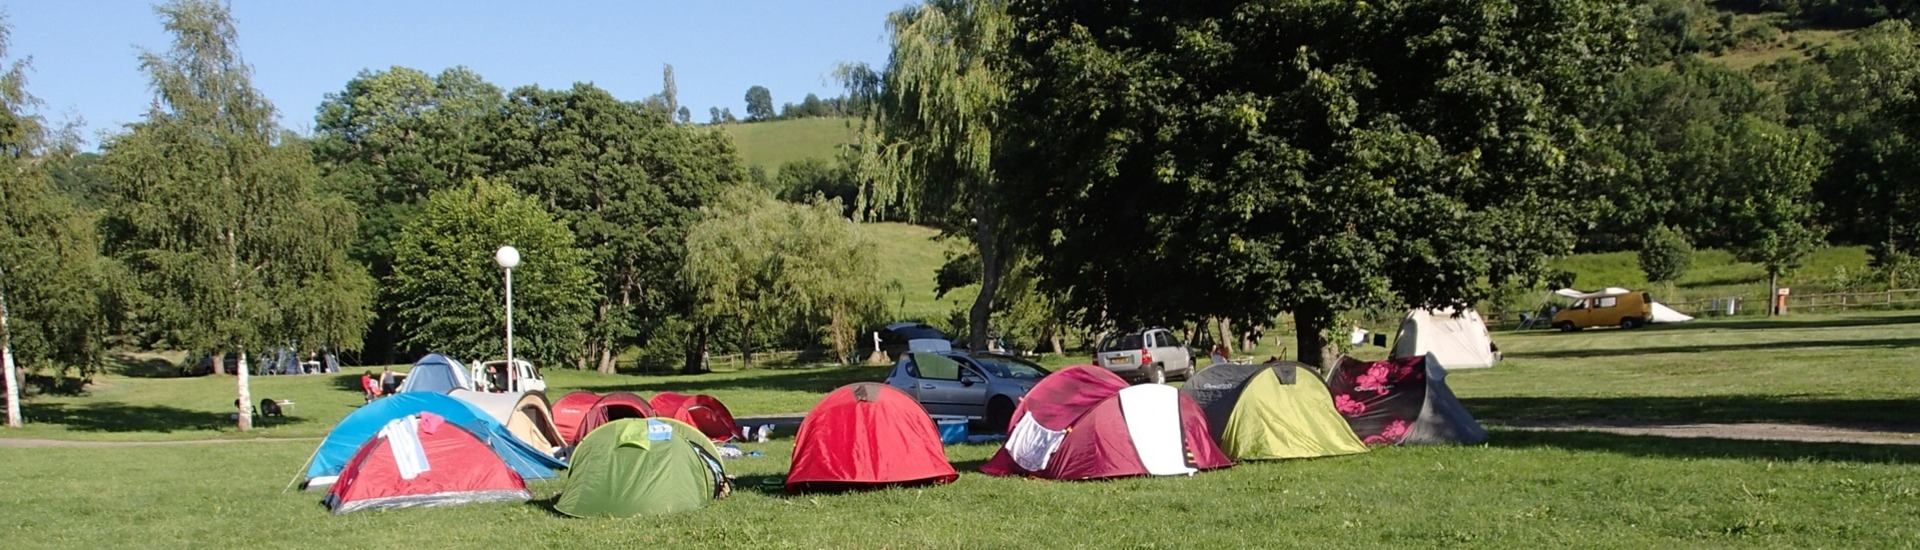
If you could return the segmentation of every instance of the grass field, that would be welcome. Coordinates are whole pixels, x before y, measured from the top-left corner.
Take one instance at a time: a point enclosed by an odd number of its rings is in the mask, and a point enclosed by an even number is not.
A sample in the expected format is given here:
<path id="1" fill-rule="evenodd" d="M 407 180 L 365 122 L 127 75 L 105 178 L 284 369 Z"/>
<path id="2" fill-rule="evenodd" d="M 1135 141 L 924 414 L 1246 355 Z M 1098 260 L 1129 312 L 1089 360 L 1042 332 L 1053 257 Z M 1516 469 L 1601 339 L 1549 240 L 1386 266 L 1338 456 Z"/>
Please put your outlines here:
<path id="1" fill-rule="evenodd" d="M 1731 253 L 1719 250 L 1702 250 L 1695 253 L 1692 266 L 1670 289 L 1649 285 L 1634 252 L 1623 252 L 1576 255 L 1554 261 L 1552 266 L 1575 272 L 1574 288 L 1593 290 L 1611 286 L 1655 290 L 1657 300 L 1673 302 L 1731 296 L 1764 296 L 1767 291 L 1767 276 L 1762 265 L 1737 261 Z M 1857 276 L 1865 272 L 1869 262 L 1869 254 L 1863 245 L 1821 248 L 1808 257 L 1801 267 L 1783 277 L 1781 283 L 1802 294 L 1845 290 L 1834 288 L 1837 274 L 1848 273 Z"/>
<path id="2" fill-rule="evenodd" d="M 709 547 L 1332 547 L 1650 547 L 1902 547 L 1920 540 L 1920 446 L 1746 441 L 1524 431 L 1501 426 L 1519 420 L 1584 419 L 1911 425 L 1920 413 L 1920 313 L 1881 312 L 1849 315 L 1727 320 L 1627 331 L 1495 334 L 1508 359 L 1492 370 L 1455 372 L 1448 380 L 1470 411 L 1494 429 L 1488 444 L 1461 447 L 1383 448 L 1363 456 L 1245 464 L 1192 477 L 1073 483 L 994 478 L 971 472 L 993 452 L 993 446 L 949 446 L 949 457 L 964 474 L 946 487 L 798 497 L 758 493 L 760 480 L 785 473 L 790 441 L 742 445 L 768 456 L 728 462 L 744 490 L 699 512 L 638 519 L 567 519 L 547 508 L 560 482 L 534 482 L 537 502 L 329 516 L 310 493 L 280 491 L 314 447 L 313 440 L 83 448 L 0 448 L 0 517 L 0 547 L 175 547 L 432 547 L 518 544 L 545 547 L 633 546 L 686 543 Z M 233 437 L 213 419 L 232 382 L 229 378 L 154 379 L 113 376 L 85 397 L 37 398 L 28 409 L 35 425 L 3 436 L 84 439 Z M 806 368 L 692 376 L 616 376 L 556 371 L 549 378 L 558 389 L 706 392 L 720 397 L 740 415 L 801 411 L 832 386 L 882 376 L 879 368 Z M 266 427 L 253 436 L 316 436 L 359 403 L 359 395 L 327 376 L 257 378 L 256 393 L 296 395 L 302 422 Z M 178 413 L 198 425 L 168 426 Z"/>
<path id="3" fill-rule="evenodd" d="M 776 174 L 780 165 L 787 162 L 809 158 L 833 158 L 837 153 L 838 146 L 848 142 L 849 132 L 847 118 L 812 118 L 752 123 L 725 124 L 718 127 L 732 136 L 743 159 L 748 166 L 761 168 L 770 176 Z"/>

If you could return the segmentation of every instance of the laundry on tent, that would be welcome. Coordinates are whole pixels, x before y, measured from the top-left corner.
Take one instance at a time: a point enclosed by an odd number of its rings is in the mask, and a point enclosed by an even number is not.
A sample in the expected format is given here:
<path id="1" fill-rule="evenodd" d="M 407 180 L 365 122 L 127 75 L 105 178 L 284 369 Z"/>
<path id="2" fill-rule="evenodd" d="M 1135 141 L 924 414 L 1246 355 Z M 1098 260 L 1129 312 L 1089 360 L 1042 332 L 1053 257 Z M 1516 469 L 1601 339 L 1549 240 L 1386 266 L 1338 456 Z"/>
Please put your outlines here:
<path id="1" fill-rule="evenodd" d="M 552 412 L 543 393 L 537 392 L 492 393 L 455 389 L 448 395 L 469 403 L 487 413 L 525 443 L 547 454 L 555 454 L 566 445 L 566 440 L 552 420 Z"/>
<path id="2" fill-rule="evenodd" d="M 620 517 L 661 514 L 697 509 L 731 492 L 732 482 L 725 472 L 720 453 L 706 435 L 692 426 L 670 418 L 631 418 L 614 420 L 593 430 L 573 450 L 573 462 L 554 509 L 570 516 L 578 517 L 602 515 Z"/>
<path id="3" fill-rule="evenodd" d="M 459 361 L 440 354 L 430 354 L 415 362 L 398 388 L 398 393 L 415 392 L 429 392 L 446 393 L 456 389 L 474 390 L 475 388 L 466 370 Z"/>
<path id="4" fill-rule="evenodd" d="M 1459 310 L 1448 307 L 1435 309 L 1415 308 L 1406 313 L 1396 335 L 1391 357 L 1416 357 L 1431 353 L 1448 370 L 1490 368 L 1500 360 L 1500 355 L 1492 341 L 1490 332 L 1479 313 L 1472 309 Z"/>
<path id="5" fill-rule="evenodd" d="M 674 418 L 697 428 L 711 440 L 717 442 L 723 442 L 731 440 L 738 436 L 735 420 L 726 406 L 717 399 L 705 394 L 687 395 L 670 392 L 663 392 L 650 399 L 649 403 L 659 417 Z"/>
<path id="6" fill-rule="evenodd" d="M 784 485 L 788 493 L 846 490 L 902 485 L 945 484 L 959 477 L 947 458 L 933 420 L 914 398 L 895 388 L 878 383 L 864 382 L 844 386 L 829 393 L 804 417 L 796 435 L 791 470 Z"/>
<path id="7" fill-rule="evenodd" d="M 384 427 L 393 420 L 420 413 L 431 413 L 474 434 L 522 478 L 554 478 L 553 469 L 566 468 L 566 462 L 539 450 L 523 441 L 486 412 L 471 404 L 441 393 L 412 392 L 375 400 L 359 408 L 340 421 L 323 439 L 307 466 L 305 476 L 309 490 L 322 488 L 334 482 L 349 460 Z"/>
<path id="8" fill-rule="evenodd" d="M 1368 449 L 1337 410 L 1328 388 L 1308 366 L 1290 361 L 1276 361 L 1263 364 L 1216 364 L 1195 374 L 1180 390 L 1197 404 L 1204 413 L 1210 433 L 1226 455 L 1235 460 L 1257 460 L 1303 458 L 1363 453 Z"/>
<path id="9" fill-rule="evenodd" d="M 433 413 L 423 412 L 391 420 L 380 428 L 373 439 L 366 442 L 345 465 L 323 501 L 334 514 L 341 514 L 364 510 L 456 505 L 481 502 L 526 501 L 532 498 L 522 477 L 509 468 L 478 435 Z"/>
<path id="10" fill-rule="evenodd" d="M 1368 445 L 1427 444 L 1472 444 L 1485 440 L 1488 434 L 1471 416 L 1445 383 L 1446 370 L 1431 354 L 1369 363 L 1344 356 L 1326 381 L 1336 408 L 1347 421 L 1355 435 Z"/>
<path id="11" fill-rule="evenodd" d="M 591 406 L 581 418 L 573 434 L 568 436 L 569 442 L 577 444 L 596 428 L 615 420 L 630 418 L 649 418 L 658 416 L 657 412 L 647 401 L 634 394 L 626 392 L 614 392 L 602 397 Z"/>
<path id="12" fill-rule="evenodd" d="M 1195 401 L 1169 386 L 1154 384 L 1130 386 L 1119 376 L 1097 366 L 1085 365 L 1064 368 L 1046 377 L 1032 388 L 1013 413 L 1014 422 L 1005 443 L 980 470 L 991 475 L 1022 475 L 1061 480 L 1095 479 L 1141 475 L 1182 475 L 1231 465 L 1231 461 L 1220 449 L 1209 432 L 1205 415 Z"/>

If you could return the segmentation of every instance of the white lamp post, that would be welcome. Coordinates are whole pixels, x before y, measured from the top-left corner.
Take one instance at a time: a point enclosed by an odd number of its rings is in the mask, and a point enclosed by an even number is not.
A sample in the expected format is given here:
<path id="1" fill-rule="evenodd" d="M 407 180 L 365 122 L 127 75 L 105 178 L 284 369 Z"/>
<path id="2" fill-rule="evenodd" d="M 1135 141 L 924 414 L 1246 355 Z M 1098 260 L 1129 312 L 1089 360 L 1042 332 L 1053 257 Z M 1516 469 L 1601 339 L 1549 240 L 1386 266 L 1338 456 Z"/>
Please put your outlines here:
<path id="1" fill-rule="evenodd" d="M 514 368 L 515 362 L 513 347 L 512 287 L 512 270 L 519 265 L 521 259 L 518 250 L 511 246 L 503 246 L 497 250 L 494 259 L 505 270 L 505 297 L 506 337 L 505 346 L 507 358 L 507 368 Z"/>

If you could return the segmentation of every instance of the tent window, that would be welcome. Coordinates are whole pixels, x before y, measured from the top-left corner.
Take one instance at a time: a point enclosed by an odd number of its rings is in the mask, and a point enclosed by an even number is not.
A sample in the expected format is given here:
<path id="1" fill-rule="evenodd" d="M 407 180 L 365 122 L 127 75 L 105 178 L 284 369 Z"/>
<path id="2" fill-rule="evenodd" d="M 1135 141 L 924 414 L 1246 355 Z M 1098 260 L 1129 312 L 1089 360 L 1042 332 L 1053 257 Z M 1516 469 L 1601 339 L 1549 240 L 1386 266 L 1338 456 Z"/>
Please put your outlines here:
<path id="1" fill-rule="evenodd" d="M 921 378 L 947 380 L 960 380 L 960 366 L 958 362 L 951 358 L 935 353 L 913 352 L 913 361 L 918 371 L 917 376 Z"/>

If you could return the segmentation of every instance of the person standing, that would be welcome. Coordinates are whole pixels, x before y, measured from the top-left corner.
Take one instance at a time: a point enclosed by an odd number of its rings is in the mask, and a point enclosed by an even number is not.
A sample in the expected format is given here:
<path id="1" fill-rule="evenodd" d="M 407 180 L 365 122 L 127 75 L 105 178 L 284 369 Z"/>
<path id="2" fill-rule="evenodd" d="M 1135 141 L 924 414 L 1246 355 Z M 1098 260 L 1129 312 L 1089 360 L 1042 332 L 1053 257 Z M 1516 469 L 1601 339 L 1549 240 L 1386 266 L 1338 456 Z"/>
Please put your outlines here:
<path id="1" fill-rule="evenodd" d="M 383 371 L 380 380 L 381 395 L 390 395 L 394 393 L 397 386 L 396 378 L 389 365 L 388 367 L 383 367 Z"/>

